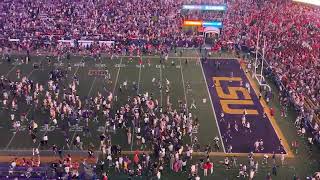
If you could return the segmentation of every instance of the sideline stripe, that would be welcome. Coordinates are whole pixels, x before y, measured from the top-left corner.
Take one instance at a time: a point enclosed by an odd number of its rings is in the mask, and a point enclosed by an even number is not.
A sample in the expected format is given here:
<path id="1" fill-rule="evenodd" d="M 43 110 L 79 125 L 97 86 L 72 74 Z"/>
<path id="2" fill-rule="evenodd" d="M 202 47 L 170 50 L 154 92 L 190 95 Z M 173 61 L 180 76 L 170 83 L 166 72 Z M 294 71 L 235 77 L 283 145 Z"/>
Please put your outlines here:
<path id="1" fill-rule="evenodd" d="M 196 56 L 180 56 L 182 57 L 178 56 L 179 57 L 175 56 L 168 56 L 168 59 L 185 59 L 196 60 L 199 58 Z M 123 58 L 127 58 L 131 57 L 134 58 L 138 58 L 142 57 L 140 58 L 156 59 L 160 59 L 160 56 L 118 56 L 117 57 Z M 221 58 L 220 56 L 210 56 L 210 58 Z M 227 58 L 222 58 L 224 59 L 236 59 L 231 57 L 225 57 Z"/>
<path id="2" fill-rule="evenodd" d="M 189 108 L 187 98 L 185 87 L 185 82 L 183 73 L 182 69 L 182 65 L 181 60 L 180 58 L 180 70 L 182 78 L 183 87 L 185 99 L 186 106 L 187 110 L 187 114 L 189 114 Z"/>
<path id="3" fill-rule="evenodd" d="M 212 109 L 215 119 L 218 131 L 220 137 L 221 145 L 222 143 L 223 152 L 226 154 L 224 143 L 222 138 L 220 129 L 217 118 L 214 107 L 212 99 L 213 98 L 210 93 L 208 84 L 206 78 L 203 68 L 203 66 L 201 61 L 200 59 L 200 64 L 202 72 L 203 78 L 204 78 L 207 89 L 208 96 L 207 96 L 210 100 L 211 105 Z M 196 51 L 198 55 L 199 55 L 198 51 Z M 200 56 L 197 58 L 201 58 Z M 230 154 L 229 152 L 228 154 Z"/>
<path id="4" fill-rule="evenodd" d="M 115 92 L 115 90 L 117 85 L 120 72 L 121 68 L 122 62 L 123 59 L 121 57 L 120 62 L 119 69 L 118 69 L 115 82 L 112 92 L 113 96 Z"/>
<path id="5" fill-rule="evenodd" d="M 0 153 L 2 153 L 2 155 L 0 155 L 0 162 L 8 162 L 4 160 L 7 157 L 9 157 L 14 153 L 24 154 L 22 155 L 12 156 L 13 158 L 12 159 L 19 157 L 24 157 L 29 156 L 23 153 L 30 153 L 31 151 L 26 149 L 22 149 L 20 150 L 0 150 Z M 209 155 L 211 157 L 234 157 L 232 156 L 241 157 L 247 157 L 249 153 L 234 153 L 214 152 L 210 152 Z M 82 155 L 77 155 L 85 159 L 88 157 L 87 152 L 88 151 L 82 150 L 63 150 L 64 154 L 72 154 L 73 157 L 78 156 L 75 154 L 80 154 Z M 40 153 L 41 157 L 41 159 L 45 157 L 52 158 L 56 157 L 57 155 L 52 152 L 54 151 L 50 150 L 41 150 Z M 203 152 L 194 152 L 193 151 L 192 156 L 205 157 L 207 156 L 207 153 Z M 258 157 L 262 158 L 265 154 L 270 157 L 274 154 L 266 153 L 254 153 L 254 157 Z M 126 155 L 133 155 L 137 152 L 135 151 L 122 151 L 121 154 Z M 139 153 L 151 154 L 154 152 L 152 151 L 140 151 L 139 149 Z M 97 154 L 101 153 L 100 149 L 93 152 Z M 285 156 L 288 158 L 292 158 L 295 156 Z M 48 153 L 50 155 L 41 155 L 44 153 Z M 5 153 L 10 154 L 12 154 L 10 155 L 6 156 Z M 181 153 L 185 155 L 186 152 Z"/>
<path id="6" fill-rule="evenodd" d="M 159 67 L 160 71 L 160 81 L 161 85 L 160 94 L 160 99 L 161 109 L 163 106 L 163 93 L 161 92 L 163 92 L 162 77 L 162 64 L 160 64 L 160 69 Z"/>
<path id="7" fill-rule="evenodd" d="M 139 70 L 138 82 L 137 87 L 137 94 L 139 94 L 140 88 L 141 74 L 141 70 L 142 66 L 140 63 L 139 67 L 140 65 Z"/>
<path id="8" fill-rule="evenodd" d="M 17 63 L 16 65 L 12 67 L 9 71 L 10 72 L 7 72 L 5 76 L 8 77 L 8 75 L 17 67 Z"/>
<path id="9" fill-rule="evenodd" d="M 139 70 L 138 82 L 137 87 L 138 85 L 137 89 L 137 94 L 139 94 L 140 87 L 141 73 L 142 64 L 139 64 L 140 68 L 139 66 Z M 134 126 L 132 132 L 132 133 L 131 148 L 130 148 L 132 152 L 133 147 L 135 132 L 135 124 L 133 124 Z M 141 59 L 142 61 L 142 57 L 141 55 Z"/>
<path id="10" fill-rule="evenodd" d="M 280 140 L 281 138 L 281 143 L 283 146 L 287 154 L 285 155 L 288 157 L 294 157 L 294 155 L 286 139 L 278 125 L 274 117 L 273 118 L 268 110 L 267 113 L 266 113 L 269 120 L 279 139 Z M 240 63 L 240 59 L 239 58 L 235 58 L 239 63 L 242 70 L 246 76 L 252 87 L 257 97 L 259 97 L 258 95 L 259 89 L 256 84 L 253 80 L 248 74 L 249 73 L 245 73 L 245 67 L 244 65 Z M 260 103 L 265 111 L 266 108 L 270 109 L 269 108 L 266 102 L 262 96 Z"/>

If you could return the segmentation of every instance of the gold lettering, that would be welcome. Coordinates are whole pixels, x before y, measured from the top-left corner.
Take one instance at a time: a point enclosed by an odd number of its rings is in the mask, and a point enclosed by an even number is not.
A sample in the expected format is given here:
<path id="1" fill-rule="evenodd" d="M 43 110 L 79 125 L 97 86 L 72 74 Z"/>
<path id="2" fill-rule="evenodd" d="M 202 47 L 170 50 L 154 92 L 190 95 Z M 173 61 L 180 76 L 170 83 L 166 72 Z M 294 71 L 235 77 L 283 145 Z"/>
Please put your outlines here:
<path id="1" fill-rule="evenodd" d="M 213 77 L 213 81 L 214 81 L 216 87 L 221 87 L 220 81 L 240 81 L 243 79 L 240 77 L 231 77 L 233 78 L 229 77 Z"/>
<path id="2" fill-rule="evenodd" d="M 220 98 L 227 99 L 240 99 L 237 94 L 237 91 L 241 92 L 244 96 L 245 99 L 251 99 L 251 97 L 247 90 L 243 87 L 227 87 L 229 92 L 229 94 L 224 93 L 222 87 L 221 89 L 221 85 L 220 81 L 239 81 L 243 80 L 239 77 L 231 77 L 233 78 L 227 77 L 213 77 L 213 81 L 215 82 L 215 86 L 217 91 L 217 93 Z"/>
<path id="3" fill-rule="evenodd" d="M 229 92 L 229 94 L 224 93 L 222 88 L 220 87 L 216 87 L 217 93 L 220 98 L 225 99 L 240 99 L 237 93 L 237 92 L 241 92 L 244 96 L 244 99 L 251 99 L 251 97 L 247 90 L 243 87 L 227 87 L 227 88 Z"/>
<path id="4" fill-rule="evenodd" d="M 252 100 L 220 100 L 221 106 L 222 106 L 222 110 L 226 113 L 231 114 L 236 114 L 238 115 L 243 114 L 244 110 L 245 109 L 233 109 L 228 106 L 231 105 L 252 105 L 254 104 Z M 246 109 L 247 114 L 256 115 L 258 115 L 258 111 L 256 110 L 250 109 Z"/>

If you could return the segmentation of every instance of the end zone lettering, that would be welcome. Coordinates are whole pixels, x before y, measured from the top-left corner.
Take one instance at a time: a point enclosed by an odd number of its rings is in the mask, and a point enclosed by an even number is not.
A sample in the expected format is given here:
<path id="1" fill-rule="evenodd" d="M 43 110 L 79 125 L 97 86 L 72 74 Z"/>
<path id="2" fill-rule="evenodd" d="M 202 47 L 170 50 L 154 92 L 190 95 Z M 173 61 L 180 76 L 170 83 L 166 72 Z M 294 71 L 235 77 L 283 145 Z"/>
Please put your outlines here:
<path id="1" fill-rule="evenodd" d="M 241 105 L 239 106 L 248 105 L 254 105 L 254 103 L 247 89 L 243 87 L 237 86 L 228 86 L 227 89 L 230 93 L 225 93 L 222 88 L 221 85 L 221 81 L 233 82 L 236 81 L 240 82 L 243 79 L 240 77 L 212 77 L 216 90 L 217 93 L 220 99 L 220 103 L 222 107 L 223 112 L 229 114 L 243 114 L 246 109 L 247 114 L 256 115 L 260 114 L 258 113 L 257 109 L 239 108 L 231 108 L 230 105 Z M 237 93 L 241 93 L 244 97 L 244 99 L 240 99 L 240 98 Z"/>

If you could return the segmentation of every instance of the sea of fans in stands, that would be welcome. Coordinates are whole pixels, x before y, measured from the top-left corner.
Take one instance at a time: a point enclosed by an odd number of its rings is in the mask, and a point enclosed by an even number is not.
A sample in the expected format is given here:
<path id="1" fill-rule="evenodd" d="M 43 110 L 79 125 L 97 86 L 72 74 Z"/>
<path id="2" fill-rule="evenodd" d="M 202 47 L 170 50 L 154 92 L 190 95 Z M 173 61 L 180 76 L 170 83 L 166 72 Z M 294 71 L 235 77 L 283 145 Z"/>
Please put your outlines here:
<path id="1" fill-rule="evenodd" d="M 125 53 L 133 54 L 135 49 L 140 49 L 146 53 L 156 53 L 176 47 L 199 47 L 203 42 L 203 38 L 198 36 L 193 32 L 182 30 L 181 25 L 184 18 L 215 18 L 217 14 L 211 15 L 204 13 L 192 13 L 184 16 L 180 13 L 182 4 L 187 2 L 180 0 L 176 1 L 172 0 L 161 1 L 153 0 L 148 1 L 140 0 L 127 1 L 123 0 L 83 0 L 75 1 L 53 0 L 5 0 L 0 2 L 0 38 L 1 52 L 6 53 L 10 51 L 33 51 L 43 49 L 47 52 L 58 53 L 62 51 L 98 53 L 102 52 L 113 53 Z M 296 105 L 302 107 L 306 102 L 307 97 L 314 103 L 313 112 L 319 111 L 320 93 L 320 29 L 320 8 L 295 4 L 288 1 L 275 1 L 234 0 L 227 3 L 228 8 L 223 20 L 224 27 L 221 34 L 221 39 L 218 44 L 223 48 L 244 47 L 255 49 L 258 31 L 260 35 L 260 46 L 262 46 L 264 37 L 266 37 L 266 59 L 270 66 L 270 70 L 277 75 L 285 86 Z M 175 147 L 171 147 L 170 143 L 166 143 L 164 147 L 158 146 L 159 161 L 153 165 L 157 176 L 163 168 L 163 162 L 160 158 L 167 158 L 170 163 L 170 168 L 175 171 L 183 171 L 186 159 L 191 157 L 181 157 L 182 151 L 192 156 L 192 150 L 187 147 L 183 150 L 179 144 Z M 209 158 L 196 165 L 191 165 L 188 171 L 196 177 L 198 168 L 207 170 L 214 167 Z M 77 43 L 80 40 L 91 40 L 116 41 L 114 46 L 104 46 L 97 43 L 84 47 Z M 147 155 L 140 155 L 134 162 L 138 168 L 134 173 L 135 174 L 149 166 Z M 115 160 L 107 156 L 116 170 L 124 168 L 124 158 L 117 155 Z M 183 131 L 175 129 L 168 132 L 168 137 L 178 142 Z M 67 40 L 75 39 L 75 48 L 57 41 L 62 39 Z M 168 124 L 176 123 L 171 118 L 176 119 L 183 118 L 173 111 Z M 319 138 L 319 126 L 313 125 L 315 137 Z M 138 96 L 131 100 L 140 108 Z M 239 175 L 248 171 L 242 165 Z M 257 168 L 254 161 L 250 166 L 253 171 Z M 19 42 L 9 42 L 8 38 L 21 40 Z M 169 125 L 164 122 L 158 123 L 158 127 Z M 223 163 L 227 166 L 231 165 L 228 159 Z M 220 4 L 222 1 L 216 2 L 209 1 L 214 4 Z M 287 99 L 282 97 L 282 102 L 286 103 Z M 208 1 L 202 1 L 198 4 L 208 3 Z M 305 112 L 309 114 L 312 118 L 312 112 Z M 170 117 L 160 117 L 165 120 Z M 166 154 L 166 150 L 173 152 Z M 123 107 L 122 111 L 129 107 Z M 129 168 L 126 173 L 130 173 Z"/>
<path id="2" fill-rule="evenodd" d="M 320 67 L 319 61 L 320 55 L 320 21 L 319 17 L 320 9 L 315 7 L 305 6 L 284 1 L 272 1 L 273 3 L 266 1 L 243 1 L 239 0 L 228 4 L 228 12 L 224 19 L 224 26 L 222 36 L 223 42 L 232 42 L 237 44 L 244 45 L 250 48 L 254 48 L 256 44 L 258 31 L 260 34 L 260 47 L 262 47 L 264 37 L 266 37 L 266 58 L 272 69 L 279 75 L 281 80 L 289 90 L 296 103 L 302 106 L 306 97 L 310 97 L 319 109 L 320 95 L 320 82 L 316 80 L 320 78 L 318 71 Z"/>
<path id="3" fill-rule="evenodd" d="M 236 44 L 239 48 L 246 47 L 253 50 L 256 45 L 258 32 L 260 36 L 260 51 L 266 38 L 266 43 L 265 58 L 270 66 L 268 70 L 277 76 L 288 92 L 286 96 L 290 95 L 290 98 L 299 109 L 307 121 L 311 122 L 315 139 L 319 142 L 320 138 L 319 124 L 316 124 L 312 119 L 319 114 L 320 106 L 320 76 L 319 72 L 320 66 L 320 17 L 319 19 L 320 8 L 298 4 L 287 1 L 245 1 L 239 0 L 228 3 L 228 12 L 225 16 L 223 23 L 224 25 L 221 44 L 226 46 L 230 46 Z M 308 111 L 302 107 L 309 101 L 312 109 Z"/>

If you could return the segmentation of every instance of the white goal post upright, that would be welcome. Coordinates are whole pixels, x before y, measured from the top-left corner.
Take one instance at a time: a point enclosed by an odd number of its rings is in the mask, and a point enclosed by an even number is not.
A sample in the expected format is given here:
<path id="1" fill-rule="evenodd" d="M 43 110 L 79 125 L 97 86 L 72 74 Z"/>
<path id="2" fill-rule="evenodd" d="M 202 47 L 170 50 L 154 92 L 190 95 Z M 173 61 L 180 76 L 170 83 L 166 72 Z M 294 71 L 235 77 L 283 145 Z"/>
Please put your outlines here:
<path id="1" fill-rule="evenodd" d="M 265 77 L 263 75 L 264 62 L 265 58 L 266 40 L 266 36 L 264 36 L 262 52 L 260 72 L 258 75 L 257 70 L 257 69 L 259 65 L 258 62 L 259 45 L 260 37 L 260 31 L 258 31 L 256 47 L 256 55 L 255 59 L 254 68 L 253 78 L 255 78 L 258 82 L 261 87 L 268 88 L 269 91 L 271 91 L 271 87 L 265 82 Z M 263 83 L 264 82 L 266 83 Z"/>
<path id="2" fill-rule="evenodd" d="M 266 42 L 266 36 L 264 36 L 264 39 L 262 53 L 262 61 L 261 59 L 262 63 L 261 61 L 260 77 L 263 77 L 263 70 L 264 66 L 265 56 Z"/>
<path id="3" fill-rule="evenodd" d="M 258 30 L 257 38 L 256 49 L 256 54 L 254 67 L 254 71 L 253 76 L 256 76 L 257 71 L 257 67 L 258 55 L 259 44 L 260 36 L 260 30 Z"/>

